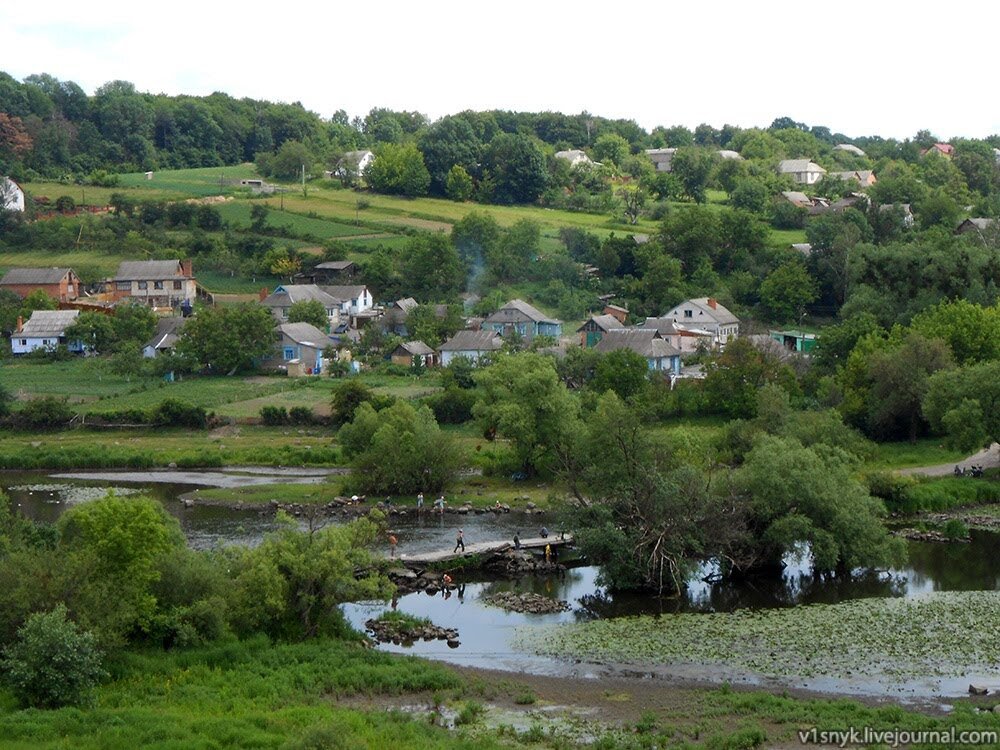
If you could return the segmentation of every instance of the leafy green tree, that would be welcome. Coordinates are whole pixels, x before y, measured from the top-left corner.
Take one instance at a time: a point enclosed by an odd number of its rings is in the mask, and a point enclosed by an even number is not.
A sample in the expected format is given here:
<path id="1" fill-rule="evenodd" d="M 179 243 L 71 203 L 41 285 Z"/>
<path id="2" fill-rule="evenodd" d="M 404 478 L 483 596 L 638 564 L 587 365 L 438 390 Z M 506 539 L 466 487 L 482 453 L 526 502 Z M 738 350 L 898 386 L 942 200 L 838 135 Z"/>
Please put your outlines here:
<path id="1" fill-rule="evenodd" d="M 825 326 L 819 335 L 816 346 L 811 354 L 814 365 L 824 372 L 831 374 L 844 364 L 859 340 L 867 336 L 884 332 L 874 315 L 864 312 L 836 324 Z"/>
<path id="2" fill-rule="evenodd" d="M 66 330 L 65 335 L 69 341 L 79 340 L 87 347 L 98 353 L 108 353 L 118 340 L 112 318 L 102 313 L 83 311 Z"/>
<path id="3" fill-rule="evenodd" d="M 439 492 L 453 480 L 462 463 L 462 456 L 453 438 L 441 431 L 430 409 L 425 406 L 416 407 L 404 401 L 399 401 L 377 412 L 367 401 L 358 407 L 351 422 L 341 427 L 337 437 L 352 462 L 359 490 L 371 493 L 398 495 L 420 492 Z"/>
<path id="4" fill-rule="evenodd" d="M 911 324 L 911 328 L 929 338 L 937 338 L 947 342 L 957 363 L 961 365 L 1000 359 L 1000 307 L 984 307 L 962 299 L 951 301 L 945 301 L 916 315 Z"/>
<path id="5" fill-rule="evenodd" d="M 531 271 L 531 266 L 539 251 L 541 232 L 539 224 L 531 219 L 522 219 L 501 233 L 497 241 L 485 256 L 486 269 L 495 281 L 503 283 L 515 282 L 527 278 Z"/>
<path id="6" fill-rule="evenodd" d="M 352 421 L 356 411 L 361 404 L 376 400 L 376 393 L 361 380 L 351 378 L 340 381 L 334 389 L 331 404 L 332 416 L 336 424 L 343 424 Z"/>
<path id="7" fill-rule="evenodd" d="M 571 433 L 578 418 L 579 408 L 577 402 L 561 382 L 551 359 L 535 353 L 524 353 L 500 357 L 493 365 L 476 373 L 476 381 L 479 388 L 479 398 L 473 409 L 474 415 L 484 431 L 510 440 L 519 465 L 524 472 L 533 473 L 551 468 L 557 459 L 556 452 L 558 446 L 565 444 L 566 436 Z"/>
<path id="8" fill-rule="evenodd" d="M 458 252 L 449 238 L 442 233 L 417 235 L 408 242 L 401 269 L 412 295 L 422 302 L 452 298 L 463 288 L 466 278 L 466 269 Z"/>
<path id="9" fill-rule="evenodd" d="M 50 612 L 37 612 L 31 615 L 18 632 L 16 641 L 7 647 L 0 662 L 4 679 L 23 706 L 46 709 L 86 705 L 92 702 L 92 691 L 106 674 L 102 666 L 102 659 L 92 634 L 82 630 L 67 617 L 67 608 L 61 604 Z"/>
<path id="10" fill-rule="evenodd" d="M 902 542 L 890 536 L 881 519 L 885 512 L 881 502 L 870 496 L 868 490 L 856 477 L 857 464 L 844 452 L 822 446 L 807 448 L 794 439 L 767 436 L 759 439 L 735 476 L 735 487 L 749 499 L 747 547 L 744 553 L 735 557 L 744 569 L 778 569 L 785 554 L 792 553 L 808 542 L 814 569 L 847 575 L 857 567 L 882 567 L 900 563 L 904 556 Z"/>
<path id="11" fill-rule="evenodd" d="M 709 403 L 716 410 L 733 418 L 753 418 L 756 414 L 758 389 L 768 383 L 776 383 L 793 394 L 798 392 L 798 387 L 792 370 L 772 354 L 758 349 L 748 339 L 740 338 L 729 343 L 724 351 L 706 364 L 704 387 Z"/>
<path id="12" fill-rule="evenodd" d="M 177 345 L 178 352 L 218 374 L 230 374 L 253 369 L 258 361 L 270 354 L 274 346 L 274 319 L 267 308 L 251 304 L 242 304 L 230 307 L 206 308 L 189 320 L 184 327 Z"/>
<path id="13" fill-rule="evenodd" d="M 418 143 L 431 178 L 430 191 L 437 195 L 445 194 L 454 200 L 465 200 L 471 195 L 472 183 L 470 175 L 476 173 L 481 157 L 482 143 L 469 121 L 461 116 L 448 116 L 435 123 L 420 136 Z M 463 189 L 467 185 L 467 191 L 462 198 L 453 195 L 454 179 L 461 180 Z"/>
<path id="14" fill-rule="evenodd" d="M 498 243 L 503 231 L 492 214 L 478 211 L 471 211 L 453 225 L 451 236 L 452 241 L 464 262 L 473 268 L 482 267 L 485 258 L 491 254 Z"/>
<path id="15" fill-rule="evenodd" d="M 765 309 L 772 319 L 778 321 L 793 321 L 804 312 L 806 306 L 815 300 L 817 295 L 816 282 L 809 274 L 802 262 L 792 261 L 783 264 L 773 271 L 765 278 L 760 287 L 760 298 Z"/>
<path id="16" fill-rule="evenodd" d="M 398 145 L 387 142 L 378 148 L 374 158 L 365 170 L 364 176 L 366 182 L 375 192 L 412 197 L 426 195 L 431 179 L 422 155 L 415 145 L 411 144 Z"/>
<path id="17" fill-rule="evenodd" d="M 423 304 L 410 311 L 406 321 L 409 334 L 411 339 L 422 341 L 434 349 L 465 326 L 465 315 L 461 305 L 454 304 L 445 306 L 441 315 L 437 305 Z"/>
<path id="18" fill-rule="evenodd" d="M 921 405 L 922 411 L 934 432 L 946 434 L 949 443 L 955 448 L 970 452 L 980 449 L 1000 440 L 1000 361 L 989 361 L 953 370 L 944 370 L 931 375 Z"/>
<path id="19" fill-rule="evenodd" d="M 486 176 L 486 182 L 490 185 L 492 201 L 499 204 L 522 204 L 535 202 L 545 189 L 547 177 L 544 155 L 533 139 L 521 134 L 501 133 L 494 137 L 485 149 L 483 165 Z"/>
<path id="20" fill-rule="evenodd" d="M 607 162 L 617 166 L 621 166 L 630 153 L 630 144 L 626 139 L 616 133 L 604 133 L 595 140 L 593 147 L 594 158 L 600 162 Z"/>
<path id="21" fill-rule="evenodd" d="M 145 342 L 152 336 L 156 328 L 157 317 L 153 310 L 147 306 L 139 303 L 119 304 L 111 320 L 117 342 L 137 344 Z"/>
<path id="22" fill-rule="evenodd" d="M 288 313 L 288 323 L 303 322 L 311 324 L 320 330 L 325 331 L 329 326 L 329 320 L 326 309 L 320 301 L 316 300 L 301 300 L 293 303 L 289 308 Z"/>
<path id="23" fill-rule="evenodd" d="M 367 517 L 344 524 L 335 524 L 303 533 L 291 521 L 279 531 L 269 536 L 257 547 L 231 548 L 228 552 L 232 582 L 228 599 L 235 629 L 240 634 L 267 633 L 271 638 L 297 641 L 343 633 L 346 627 L 338 605 L 351 601 L 387 600 L 393 591 L 392 585 L 381 572 L 371 549 L 380 532 L 379 525 Z"/>
<path id="24" fill-rule="evenodd" d="M 621 399 L 628 401 L 640 394 L 648 386 L 649 367 L 645 358 L 633 351 L 626 349 L 620 349 L 602 355 L 594 365 L 594 374 L 589 386 L 598 393 L 603 393 L 609 390 L 617 394 Z"/>
<path id="25" fill-rule="evenodd" d="M 463 202 L 469 200 L 472 195 L 474 187 L 472 178 L 463 166 L 457 164 L 452 166 L 447 175 L 445 190 L 445 195 L 452 200 L 459 202 Z"/>
<path id="26" fill-rule="evenodd" d="M 696 148 L 679 148 L 671 160 L 671 171 L 680 181 L 687 196 L 697 203 L 703 203 L 707 200 L 706 191 L 709 180 L 718 158 L 711 150 Z"/>

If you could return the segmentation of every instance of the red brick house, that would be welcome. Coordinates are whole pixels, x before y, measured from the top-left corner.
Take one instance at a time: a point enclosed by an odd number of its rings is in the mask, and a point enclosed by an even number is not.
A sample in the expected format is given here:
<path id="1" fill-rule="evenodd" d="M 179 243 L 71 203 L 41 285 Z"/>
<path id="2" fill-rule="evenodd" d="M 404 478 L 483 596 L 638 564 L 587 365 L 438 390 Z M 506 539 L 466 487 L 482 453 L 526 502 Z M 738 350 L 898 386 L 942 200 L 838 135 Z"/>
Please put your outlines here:
<path id="1" fill-rule="evenodd" d="M 75 300 L 80 295 L 81 287 L 79 278 L 72 269 L 64 268 L 12 268 L 0 280 L 0 289 L 11 291 L 23 298 L 35 290 L 41 290 L 51 297 L 61 302 L 67 302 Z"/>

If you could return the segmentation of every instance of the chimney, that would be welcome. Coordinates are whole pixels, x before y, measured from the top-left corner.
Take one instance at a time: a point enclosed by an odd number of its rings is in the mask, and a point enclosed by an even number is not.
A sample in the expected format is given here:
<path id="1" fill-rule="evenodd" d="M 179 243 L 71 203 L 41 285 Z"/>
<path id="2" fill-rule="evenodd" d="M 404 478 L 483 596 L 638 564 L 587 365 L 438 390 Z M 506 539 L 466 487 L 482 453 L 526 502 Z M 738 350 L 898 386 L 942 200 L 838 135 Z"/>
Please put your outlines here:
<path id="1" fill-rule="evenodd" d="M 263 302 L 269 295 L 268 289 L 266 287 L 262 287 L 259 292 L 259 302 Z"/>
<path id="2" fill-rule="evenodd" d="M 713 310 L 717 309 L 717 300 L 713 298 L 708 298 L 707 301 L 708 306 Z"/>
<path id="3" fill-rule="evenodd" d="M 192 262 L 189 258 L 185 260 L 181 260 L 180 264 L 181 266 L 182 275 L 186 277 L 193 278 L 193 267 Z"/>
<path id="4" fill-rule="evenodd" d="M 23 328 L 23 317 L 18 315 L 16 323 L 16 333 L 22 332 Z"/>

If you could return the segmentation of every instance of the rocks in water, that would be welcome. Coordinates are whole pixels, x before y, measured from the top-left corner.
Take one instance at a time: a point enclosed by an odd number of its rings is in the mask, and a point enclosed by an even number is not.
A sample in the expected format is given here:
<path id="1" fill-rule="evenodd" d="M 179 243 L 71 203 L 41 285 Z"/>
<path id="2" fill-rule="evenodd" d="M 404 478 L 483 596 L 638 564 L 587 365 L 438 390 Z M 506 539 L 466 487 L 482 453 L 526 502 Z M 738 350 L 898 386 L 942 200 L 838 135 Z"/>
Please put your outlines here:
<path id="1" fill-rule="evenodd" d="M 933 530 L 920 530 L 912 528 L 905 528 L 892 531 L 893 535 L 914 541 L 944 543 L 970 543 L 972 539 L 968 536 L 962 537 L 950 537 L 939 531 Z"/>
<path id="2" fill-rule="evenodd" d="M 484 563 L 483 567 L 490 572 L 508 577 L 518 577 L 524 575 L 539 573 L 549 573 L 563 571 L 565 567 L 555 562 L 546 562 L 543 556 L 537 557 L 526 551 L 509 548 L 495 554 Z"/>
<path id="3" fill-rule="evenodd" d="M 372 635 L 376 642 L 390 642 L 396 645 L 411 645 L 417 641 L 446 640 L 449 647 L 454 648 L 460 644 L 458 629 L 437 627 L 431 623 L 417 623 L 386 618 L 388 619 L 371 619 L 365 622 L 365 627 Z"/>
<path id="4" fill-rule="evenodd" d="M 517 593 L 507 591 L 484 597 L 483 601 L 489 604 L 506 610 L 520 613 L 543 614 L 559 613 L 572 609 L 567 601 L 552 599 L 535 593 Z"/>
<path id="5" fill-rule="evenodd" d="M 972 695 L 983 696 L 988 694 L 989 690 L 987 687 L 978 685 L 970 684 L 968 690 L 969 694 Z"/>

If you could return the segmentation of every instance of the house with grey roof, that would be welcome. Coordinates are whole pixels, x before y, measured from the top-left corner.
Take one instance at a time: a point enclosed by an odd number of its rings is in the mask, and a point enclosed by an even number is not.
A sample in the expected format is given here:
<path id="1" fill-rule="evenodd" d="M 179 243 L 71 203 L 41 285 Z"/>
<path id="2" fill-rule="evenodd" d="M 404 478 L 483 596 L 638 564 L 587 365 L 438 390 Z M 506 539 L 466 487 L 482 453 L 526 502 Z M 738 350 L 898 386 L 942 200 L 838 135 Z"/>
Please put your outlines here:
<path id="1" fill-rule="evenodd" d="M 680 351 L 682 355 L 710 349 L 713 347 L 714 336 L 712 332 L 697 328 L 684 326 L 667 317 L 648 317 L 643 321 L 631 327 L 635 329 L 655 330 L 659 336 Z"/>
<path id="2" fill-rule="evenodd" d="M 153 336 L 144 344 L 142 351 L 143 357 L 153 358 L 161 354 L 172 352 L 176 346 L 181 330 L 187 319 L 182 317 L 161 317 L 157 321 Z"/>
<path id="3" fill-rule="evenodd" d="M 866 156 L 865 152 L 858 147 L 852 144 L 838 144 L 833 147 L 833 151 L 842 151 L 857 156 L 862 157 Z"/>
<path id="4" fill-rule="evenodd" d="M 576 331 L 580 336 L 580 345 L 587 348 L 593 347 L 602 339 L 603 335 L 612 330 L 618 330 L 626 328 L 625 324 L 616 316 L 609 314 L 604 314 L 600 315 L 593 315 L 581 326 Z"/>
<path id="5" fill-rule="evenodd" d="M 82 291 L 80 279 L 71 268 L 10 268 L 0 280 L 0 289 L 13 292 L 23 298 L 27 296 L 32 292 L 38 290 L 61 302 L 73 301 L 79 297 Z"/>
<path id="6" fill-rule="evenodd" d="M 562 334 L 561 321 L 551 318 L 523 300 L 515 299 L 510 301 L 486 318 L 482 324 L 482 329 L 494 331 L 504 337 L 517 335 L 527 341 L 542 335 L 558 338 Z"/>
<path id="7" fill-rule="evenodd" d="M 582 165 L 592 165 L 594 163 L 584 151 L 577 149 L 559 151 L 554 154 L 554 158 L 563 160 L 568 162 L 572 168 Z"/>
<path id="8" fill-rule="evenodd" d="M 739 335 L 739 319 L 714 298 L 707 297 L 687 300 L 668 311 L 663 317 L 669 319 L 677 326 L 688 330 L 695 329 L 712 333 L 712 343 L 716 346 L 723 346 Z"/>
<path id="9" fill-rule="evenodd" d="M 26 209 L 25 193 L 18 183 L 8 177 L 0 175 L 0 210 L 19 212 L 23 213 Z"/>
<path id="10" fill-rule="evenodd" d="M 412 366 L 433 367 L 436 362 L 435 351 L 422 341 L 411 341 L 402 343 L 393 350 L 390 355 L 390 361 L 394 364 L 406 367 Z"/>
<path id="11" fill-rule="evenodd" d="M 848 171 L 834 172 L 829 173 L 829 178 L 835 178 L 847 181 L 854 181 L 861 187 L 868 187 L 877 183 L 877 178 L 872 170 L 852 170 Z"/>
<path id="12" fill-rule="evenodd" d="M 956 229 L 955 234 L 961 235 L 972 234 L 982 238 L 983 234 L 995 226 L 996 222 L 991 218 L 974 217 L 963 220 Z"/>
<path id="13" fill-rule="evenodd" d="M 260 304 L 270 309 L 274 317 L 279 324 L 288 322 L 289 311 L 292 305 L 298 302 L 317 301 L 322 305 L 327 315 L 329 326 L 333 329 L 339 325 L 341 317 L 342 300 L 331 295 L 318 286 L 310 284 L 289 284 L 277 286 L 273 292 L 269 294 L 262 290 Z"/>
<path id="14" fill-rule="evenodd" d="M 190 260 L 151 260 L 147 261 L 126 261 L 121 263 L 115 276 L 107 285 L 113 302 L 125 300 L 140 302 L 155 308 L 175 308 L 186 302 L 192 304 L 197 296 L 197 288 Z"/>
<path id="15" fill-rule="evenodd" d="M 332 346 L 334 342 L 327 334 L 309 323 L 299 322 L 295 323 L 283 323 L 276 326 L 276 341 L 272 356 L 262 363 L 263 367 L 285 372 L 292 377 L 323 374 L 325 367 L 324 352 L 328 346 Z"/>
<path id="16" fill-rule="evenodd" d="M 646 149 L 645 152 L 654 165 L 656 171 L 663 172 L 670 172 L 672 167 L 672 160 L 677 150 L 676 148 L 659 148 L 657 149 Z"/>
<path id="17" fill-rule="evenodd" d="M 319 285 L 322 290 L 333 297 L 341 301 L 340 310 L 343 315 L 357 316 L 372 309 L 374 304 L 372 295 L 366 285 Z"/>
<path id="18" fill-rule="evenodd" d="M 65 331 L 75 323 L 80 313 L 80 310 L 35 310 L 26 323 L 19 317 L 14 331 L 11 335 L 11 350 L 14 355 L 23 355 L 38 350 L 52 351 L 61 346 L 66 346 L 69 351 L 81 354 L 86 348 L 81 340 L 67 340 Z"/>
<path id="19" fill-rule="evenodd" d="M 681 360 L 681 351 L 673 346 L 654 329 L 618 329 L 606 332 L 599 342 L 593 347 L 595 352 L 606 353 L 621 350 L 630 350 L 646 359 L 648 367 L 651 371 L 664 372 L 676 376 L 680 374 Z"/>
<path id="20" fill-rule="evenodd" d="M 780 174 L 790 176 L 796 183 L 810 185 L 816 183 L 826 174 L 826 170 L 808 159 L 787 159 L 779 162 L 778 171 Z"/>
<path id="21" fill-rule="evenodd" d="M 499 334 L 491 330 L 461 330 L 439 347 L 440 361 L 442 366 L 447 366 L 458 357 L 464 357 L 476 364 L 494 355 L 502 349 L 503 341 Z"/>

